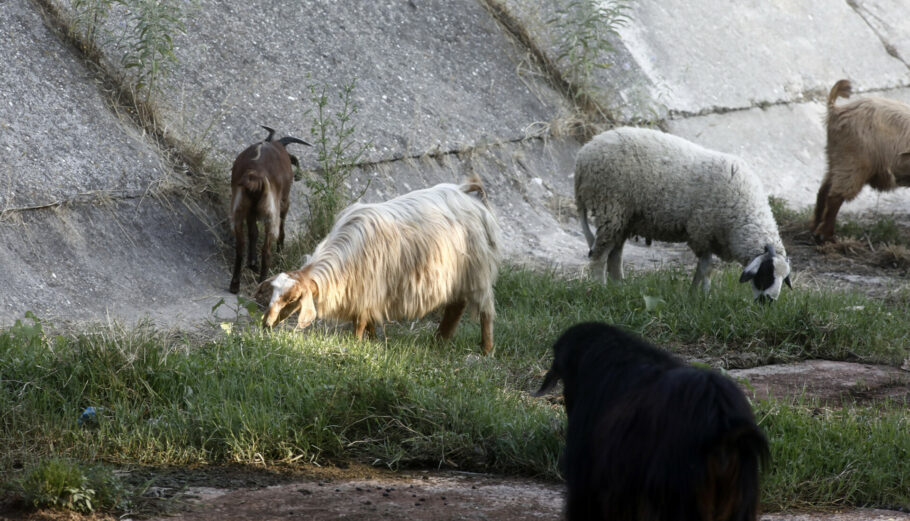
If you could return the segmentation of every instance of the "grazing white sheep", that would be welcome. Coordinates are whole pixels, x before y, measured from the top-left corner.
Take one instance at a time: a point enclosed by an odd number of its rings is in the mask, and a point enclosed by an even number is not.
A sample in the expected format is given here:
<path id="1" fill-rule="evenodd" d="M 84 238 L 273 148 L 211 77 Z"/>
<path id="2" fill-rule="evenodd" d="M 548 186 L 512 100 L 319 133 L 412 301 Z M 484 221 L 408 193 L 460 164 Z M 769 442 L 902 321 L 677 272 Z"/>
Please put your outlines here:
<path id="1" fill-rule="evenodd" d="M 494 308 L 493 287 L 497 274 L 499 258 L 499 227 L 489 207 L 479 178 L 472 178 L 462 185 L 444 184 L 411 192 L 385 202 L 373 204 L 354 204 L 341 213 L 329 234 L 317 247 L 308 262 L 299 270 L 281 274 L 271 281 L 272 297 L 263 321 L 264 326 L 271 327 L 299 310 L 298 327 L 307 327 L 317 316 L 352 321 L 358 340 L 365 330 L 374 335 L 376 325 L 388 320 L 419 318 L 441 306 L 445 308 L 436 336 L 450 338 L 466 308 L 478 311 L 480 316 L 482 349 L 485 355 L 492 351 Z"/>
<path id="2" fill-rule="evenodd" d="M 699 259 L 691 287 L 709 290 L 712 253 L 725 260 L 735 260 L 745 266 L 740 282 L 751 281 L 755 299 L 777 299 L 783 282 L 789 286 L 790 265 L 762 185 L 743 161 L 735 156 L 709 150 L 678 137 L 653 130 L 624 127 L 598 134 L 579 151 L 576 161 L 575 192 L 579 218 L 590 249 L 591 273 L 600 280 L 605 280 L 604 259 L 611 279 L 622 280 L 622 252 L 625 240 L 634 235 L 667 242 L 686 242 Z M 596 235 L 588 228 L 588 211 L 597 223 Z"/>

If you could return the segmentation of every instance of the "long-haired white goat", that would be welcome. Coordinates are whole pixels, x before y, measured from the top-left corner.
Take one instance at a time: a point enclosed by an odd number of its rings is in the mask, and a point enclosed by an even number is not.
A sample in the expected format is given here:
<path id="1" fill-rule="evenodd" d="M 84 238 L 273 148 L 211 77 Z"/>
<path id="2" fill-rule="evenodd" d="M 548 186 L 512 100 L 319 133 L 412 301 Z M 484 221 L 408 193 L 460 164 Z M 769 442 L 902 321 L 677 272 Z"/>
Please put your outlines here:
<path id="1" fill-rule="evenodd" d="M 446 339 L 452 336 L 465 309 L 479 312 L 481 324 L 481 345 L 484 355 L 492 351 L 494 308 L 493 288 L 499 263 L 499 227 L 488 205 L 480 178 L 473 177 L 461 185 L 442 184 L 408 193 L 382 203 L 352 205 L 341 213 L 329 234 L 316 248 L 311 258 L 300 270 L 280 274 L 271 281 L 272 295 L 262 325 L 271 327 L 299 310 L 298 327 L 305 328 L 318 316 L 353 321 L 356 338 L 361 339 L 364 331 L 374 336 L 376 325 L 388 320 L 419 318 L 439 307 L 445 307 L 436 336 Z"/>

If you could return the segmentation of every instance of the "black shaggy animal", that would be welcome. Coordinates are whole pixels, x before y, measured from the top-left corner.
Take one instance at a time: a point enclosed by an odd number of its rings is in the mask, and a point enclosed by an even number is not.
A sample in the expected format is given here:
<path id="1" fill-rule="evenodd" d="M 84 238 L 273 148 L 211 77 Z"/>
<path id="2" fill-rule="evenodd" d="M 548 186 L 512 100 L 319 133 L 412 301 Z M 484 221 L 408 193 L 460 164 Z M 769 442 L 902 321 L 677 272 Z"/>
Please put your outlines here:
<path id="1" fill-rule="evenodd" d="M 568 426 L 563 466 L 568 488 L 567 520 L 654 521 L 756 521 L 759 498 L 759 470 L 769 460 L 767 440 L 755 422 L 751 407 L 742 392 L 731 380 L 714 371 L 690 367 L 664 351 L 615 327 L 599 323 L 581 323 L 570 328 L 554 343 L 554 362 L 536 396 L 549 392 L 562 379 Z"/>

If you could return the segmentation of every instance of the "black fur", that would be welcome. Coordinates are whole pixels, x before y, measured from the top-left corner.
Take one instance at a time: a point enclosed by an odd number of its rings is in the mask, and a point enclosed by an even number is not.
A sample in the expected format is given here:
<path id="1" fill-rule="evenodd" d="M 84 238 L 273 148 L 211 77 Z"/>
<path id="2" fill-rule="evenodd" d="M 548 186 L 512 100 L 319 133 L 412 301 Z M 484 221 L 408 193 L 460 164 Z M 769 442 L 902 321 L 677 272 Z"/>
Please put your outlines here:
<path id="1" fill-rule="evenodd" d="M 749 403 L 734 382 L 714 371 L 691 367 L 633 335 L 603 323 L 582 323 L 568 329 L 554 344 L 554 362 L 536 396 L 545 393 L 563 379 L 568 425 L 563 467 L 568 487 L 567 520 L 654 521 L 755 521 L 759 498 L 759 469 L 768 460 L 768 444 L 754 420 Z"/>

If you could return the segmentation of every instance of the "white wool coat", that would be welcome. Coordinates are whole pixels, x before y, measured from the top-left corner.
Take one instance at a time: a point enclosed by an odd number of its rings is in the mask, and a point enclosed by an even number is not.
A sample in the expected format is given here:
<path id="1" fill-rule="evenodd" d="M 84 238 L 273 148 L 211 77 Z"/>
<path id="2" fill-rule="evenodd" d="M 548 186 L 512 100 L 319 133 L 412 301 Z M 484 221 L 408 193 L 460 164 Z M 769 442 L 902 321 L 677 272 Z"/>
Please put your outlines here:
<path id="1" fill-rule="evenodd" d="M 620 243 L 632 235 L 668 242 L 686 242 L 699 257 L 712 253 L 725 260 L 739 261 L 744 266 L 763 253 L 766 245 L 772 245 L 781 256 L 786 254 L 762 184 L 739 157 L 710 150 L 676 136 L 649 129 L 621 127 L 597 135 L 579 151 L 576 162 L 575 191 L 579 213 L 590 212 L 597 227 L 597 243 Z M 593 234 L 584 226 L 589 246 L 595 247 Z"/>
<path id="2" fill-rule="evenodd" d="M 462 185 L 442 184 L 408 193 L 385 202 L 352 205 L 341 213 L 329 234 L 316 248 L 307 265 L 319 291 L 316 307 L 319 316 L 347 320 L 366 318 L 375 324 L 390 320 L 418 318 L 444 304 L 465 301 L 470 311 L 488 313 L 491 319 L 495 313 L 493 290 L 499 262 L 499 228 L 495 218 L 482 195 L 466 193 L 478 185 L 469 182 Z"/>

